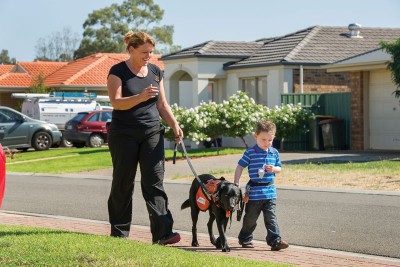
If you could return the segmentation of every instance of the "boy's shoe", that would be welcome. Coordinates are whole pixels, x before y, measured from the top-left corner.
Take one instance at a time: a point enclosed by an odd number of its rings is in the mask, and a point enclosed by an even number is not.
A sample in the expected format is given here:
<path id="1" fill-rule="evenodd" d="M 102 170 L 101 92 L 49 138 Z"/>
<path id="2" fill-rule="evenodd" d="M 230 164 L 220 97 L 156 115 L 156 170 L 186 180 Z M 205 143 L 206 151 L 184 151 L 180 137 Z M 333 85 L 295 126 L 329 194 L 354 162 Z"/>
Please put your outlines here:
<path id="1" fill-rule="evenodd" d="M 178 243 L 181 239 L 180 234 L 178 233 L 171 233 L 171 234 L 163 238 L 157 242 L 156 242 L 153 244 L 166 245 Z"/>
<path id="2" fill-rule="evenodd" d="M 289 247 L 289 244 L 287 242 L 283 241 L 281 241 L 277 242 L 274 246 L 271 246 L 271 251 L 278 251 L 282 249 L 285 249 Z"/>
<path id="3" fill-rule="evenodd" d="M 243 247 L 241 248 L 254 248 L 254 246 L 252 242 L 240 242 L 239 240 L 239 244 Z"/>

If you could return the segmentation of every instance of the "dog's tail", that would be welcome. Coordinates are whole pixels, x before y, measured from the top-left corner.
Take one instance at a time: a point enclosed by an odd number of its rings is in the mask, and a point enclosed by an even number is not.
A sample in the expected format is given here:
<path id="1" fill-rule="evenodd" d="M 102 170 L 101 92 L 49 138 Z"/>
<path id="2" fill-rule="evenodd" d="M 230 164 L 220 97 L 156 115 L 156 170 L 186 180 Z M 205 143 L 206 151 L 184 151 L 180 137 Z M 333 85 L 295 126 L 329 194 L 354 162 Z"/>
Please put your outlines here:
<path id="1" fill-rule="evenodd" d="M 190 201 L 188 198 L 187 200 L 183 202 L 181 206 L 181 210 L 185 209 L 190 207 Z"/>

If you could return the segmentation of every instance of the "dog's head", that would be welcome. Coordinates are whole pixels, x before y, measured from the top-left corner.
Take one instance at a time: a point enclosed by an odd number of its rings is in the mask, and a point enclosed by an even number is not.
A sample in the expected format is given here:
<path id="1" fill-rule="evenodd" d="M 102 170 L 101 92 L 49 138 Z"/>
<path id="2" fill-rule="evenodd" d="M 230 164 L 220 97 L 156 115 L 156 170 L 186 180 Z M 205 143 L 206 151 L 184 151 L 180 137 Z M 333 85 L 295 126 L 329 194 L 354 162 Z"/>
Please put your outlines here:
<path id="1" fill-rule="evenodd" d="M 218 192 L 218 201 L 222 207 L 224 209 L 228 211 L 234 211 L 238 209 L 239 205 L 242 200 L 242 193 L 239 187 L 238 187 L 232 183 L 225 181 L 224 181 L 220 183 L 220 184 Z"/>

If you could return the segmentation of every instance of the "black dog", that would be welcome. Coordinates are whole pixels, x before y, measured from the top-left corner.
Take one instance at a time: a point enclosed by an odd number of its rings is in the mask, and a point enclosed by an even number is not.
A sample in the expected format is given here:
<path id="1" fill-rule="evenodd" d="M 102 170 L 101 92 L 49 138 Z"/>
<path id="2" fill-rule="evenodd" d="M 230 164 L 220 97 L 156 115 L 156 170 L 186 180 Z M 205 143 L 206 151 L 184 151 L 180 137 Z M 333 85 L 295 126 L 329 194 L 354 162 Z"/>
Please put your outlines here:
<path id="1" fill-rule="evenodd" d="M 213 196 L 209 202 L 209 206 L 205 207 L 202 202 L 205 200 L 204 197 L 199 197 L 199 188 L 201 187 L 197 179 L 194 179 L 191 186 L 188 199 L 182 204 L 181 209 L 191 207 L 192 229 L 192 246 L 199 246 L 197 235 L 197 227 L 196 227 L 200 210 L 204 211 L 208 210 L 210 218 L 207 224 L 211 243 L 217 248 L 221 248 L 223 252 L 229 252 L 230 248 L 227 243 L 225 233 L 228 221 L 231 217 L 236 208 L 242 200 L 242 191 L 235 185 L 227 181 L 222 177 L 218 179 L 211 175 L 207 174 L 203 174 L 198 176 L 199 178 L 205 186 L 214 183 L 218 183 L 215 187 L 214 193 L 210 190 Z M 216 240 L 213 231 L 213 221 L 216 220 L 219 236 Z"/>

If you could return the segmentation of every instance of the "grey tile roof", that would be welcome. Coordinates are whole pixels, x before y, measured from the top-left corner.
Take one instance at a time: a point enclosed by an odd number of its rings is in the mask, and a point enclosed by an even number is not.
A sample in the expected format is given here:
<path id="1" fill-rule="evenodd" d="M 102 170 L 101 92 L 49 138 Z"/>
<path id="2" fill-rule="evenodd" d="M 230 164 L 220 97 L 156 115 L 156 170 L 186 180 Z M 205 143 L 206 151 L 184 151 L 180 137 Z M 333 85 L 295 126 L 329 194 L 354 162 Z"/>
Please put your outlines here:
<path id="1" fill-rule="evenodd" d="M 252 56 L 226 67 L 226 68 L 230 68 L 256 66 L 267 65 L 280 62 L 287 56 L 291 53 L 296 50 L 296 47 L 303 42 L 313 29 L 312 27 L 285 36 L 265 39 L 263 39 L 264 43 L 263 46 L 259 49 Z"/>
<path id="2" fill-rule="evenodd" d="M 240 42 L 218 41 L 208 41 L 203 43 L 169 54 L 162 56 L 160 60 L 170 60 L 179 58 L 196 57 L 204 57 L 225 58 L 227 57 L 232 58 L 236 58 L 240 59 L 249 57 L 260 48 L 264 44 L 261 42 Z"/>
<path id="3" fill-rule="evenodd" d="M 370 51 L 379 47 L 380 40 L 389 41 L 393 41 L 400 37 L 400 28 L 360 28 L 360 35 L 364 38 L 348 38 L 349 31 L 347 27 L 314 26 L 294 33 L 272 39 L 267 39 L 262 47 L 250 57 L 225 67 L 225 69 L 242 68 L 283 64 L 290 64 L 319 65 L 331 63 L 362 53 Z"/>
<path id="4" fill-rule="evenodd" d="M 364 38 L 349 38 L 348 34 L 349 32 L 348 27 L 313 26 L 302 30 L 279 37 L 262 38 L 253 42 L 243 42 L 209 41 L 169 54 L 162 56 L 160 60 L 171 60 L 180 58 L 201 57 L 228 58 L 237 58 L 238 62 L 228 62 L 224 65 L 224 69 L 245 68 L 262 66 L 286 64 L 305 65 L 321 65 L 335 62 L 363 53 L 379 48 L 379 42 L 382 40 L 392 42 L 400 37 L 400 28 L 360 28 L 360 35 Z"/>

